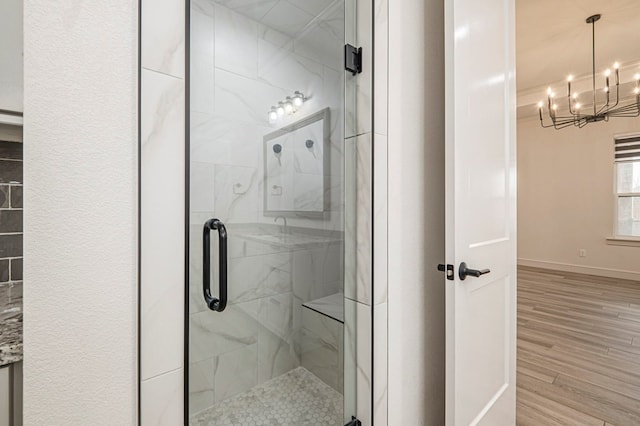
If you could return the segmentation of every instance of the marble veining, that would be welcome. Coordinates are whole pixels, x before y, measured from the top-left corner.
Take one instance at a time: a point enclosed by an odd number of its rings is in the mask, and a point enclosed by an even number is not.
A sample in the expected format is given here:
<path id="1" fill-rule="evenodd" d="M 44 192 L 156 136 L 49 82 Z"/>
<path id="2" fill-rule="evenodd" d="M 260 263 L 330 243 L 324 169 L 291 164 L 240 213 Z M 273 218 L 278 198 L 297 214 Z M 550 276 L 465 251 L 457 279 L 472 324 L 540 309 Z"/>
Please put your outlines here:
<path id="1" fill-rule="evenodd" d="M 268 380 L 281 375 L 300 366 L 299 355 L 295 352 L 294 345 L 289 343 L 290 337 L 284 338 L 271 332 L 267 329 L 263 329 L 259 334 L 258 341 L 258 383 L 263 383 Z"/>
<path id="2" fill-rule="evenodd" d="M 290 256 L 286 253 L 277 253 L 279 254 L 248 257 L 228 260 L 229 290 L 229 302 L 234 303 L 253 300 L 285 293 L 292 291 L 291 274 L 291 263 Z"/>
<path id="3" fill-rule="evenodd" d="M 377 426 L 385 426 L 389 423 L 388 416 L 388 350 L 387 333 L 388 329 L 387 312 L 388 288 L 388 216 L 387 212 L 388 204 L 388 137 L 388 66 L 389 58 L 388 33 L 389 19 L 388 14 L 389 0 L 374 0 L 374 10 L 373 45 L 374 49 L 373 68 L 374 72 L 373 93 L 373 109 L 374 153 L 373 157 L 374 195 L 373 199 L 374 217 L 373 222 L 374 274 L 374 333 L 373 348 L 374 354 L 373 365 L 374 421 Z"/>
<path id="4" fill-rule="evenodd" d="M 216 3 L 224 6 L 249 18 L 256 20 L 261 20 L 273 7 L 280 0 L 216 0 Z"/>
<path id="5" fill-rule="evenodd" d="M 322 91 L 323 79 L 323 64 L 317 62 L 306 58 L 294 53 L 289 50 L 280 48 L 265 40 L 259 40 L 259 54 L 258 59 L 260 80 L 275 86 L 284 88 L 288 90 L 304 90 L 308 93 L 315 93 Z M 282 64 L 286 64 L 285 68 Z"/>
<path id="6" fill-rule="evenodd" d="M 258 49 L 256 41 L 258 38 L 258 30 L 259 26 L 257 22 L 234 12 L 227 7 L 215 6 L 215 57 L 216 67 L 247 77 L 255 79 L 257 75 L 258 67 Z M 239 50 L 242 54 L 238 54 Z"/>
<path id="7" fill-rule="evenodd" d="M 387 357 L 388 347 L 387 336 L 388 332 L 387 321 L 387 302 L 374 306 L 374 329 L 375 339 L 373 339 L 373 402 L 374 404 L 373 411 L 376 424 L 386 425 L 388 421 L 387 419 L 388 405 L 387 407 L 388 389 L 387 378 L 388 374 Z"/>
<path id="8" fill-rule="evenodd" d="M 362 71 L 355 80 L 356 90 L 356 97 L 355 101 L 356 105 L 356 134 L 359 135 L 372 131 L 373 126 L 372 113 L 373 63 L 373 29 L 372 25 L 373 7 L 373 1 L 357 2 L 356 30 L 357 46 L 362 47 Z"/>
<path id="9" fill-rule="evenodd" d="M 373 295 L 374 299 L 373 304 L 375 305 L 387 302 L 388 278 L 388 255 L 387 251 L 388 235 L 387 190 L 387 136 L 374 134 L 373 179 L 376 183 L 373 187 L 373 266 L 374 286 Z"/>
<path id="10" fill-rule="evenodd" d="M 143 69 L 141 76 L 141 157 L 140 178 L 142 189 L 140 209 L 141 253 L 141 296 L 140 303 L 142 332 L 140 345 L 141 373 L 142 381 L 179 368 L 182 364 L 183 352 L 181 345 L 183 338 L 183 310 L 174 307 L 182 302 L 184 269 L 182 260 L 184 235 L 178 226 L 170 232 L 157 232 L 172 223 L 178 223 L 183 220 L 184 186 L 182 182 L 184 174 L 184 147 L 182 141 L 184 133 L 184 84 L 183 80 L 158 72 Z"/>
<path id="11" fill-rule="evenodd" d="M 190 362 L 199 361 L 257 343 L 259 328 L 255 312 L 257 311 L 257 301 L 228 306 L 223 315 L 215 315 L 209 310 L 190 315 Z"/>
<path id="12" fill-rule="evenodd" d="M 334 2 L 314 21 L 314 25 L 308 27 L 295 39 L 295 49 L 296 53 L 321 62 L 333 69 L 342 71 L 342 64 L 343 60 L 341 51 L 332 47 L 333 46 L 344 43 L 344 7 L 342 2 Z M 303 1 L 304 4 L 310 6 L 317 4 L 317 2 Z"/>
<path id="13" fill-rule="evenodd" d="M 142 8 L 142 44 L 141 48 L 142 58 L 142 67 L 180 78 L 184 78 L 184 2 L 177 0 L 166 0 L 161 2 L 153 2 L 153 7 L 145 3 Z"/>
<path id="14" fill-rule="evenodd" d="M 347 178 L 347 197 L 348 203 L 346 211 L 347 215 L 345 226 L 346 231 L 345 250 L 346 271 L 345 278 L 345 293 L 347 297 L 362 303 L 371 305 L 372 261 L 372 223 L 371 219 L 372 203 L 372 165 L 371 134 L 365 134 L 348 140 L 347 167 L 352 167 L 356 170 L 347 170 L 351 174 Z"/>
<path id="15" fill-rule="evenodd" d="M 261 22 L 270 27 L 275 28 L 292 37 L 294 37 L 304 29 L 314 18 L 314 16 L 297 7 L 293 6 L 293 8 L 291 3 L 284 1 L 279 1 L 261 20 Z"/>
<path id="16" fill-rule="evenodd" d="M 213 373 L 214 377 L 214 397 L 216 403 L 223 401 L 233 396 L 241 393 L 257 385 L 258 376 L 257 371 L 257 344 L 242 347 L 234 351 L 223 354 L 219 356 Z"/>
<path id="17" fill-rule="evenodd" d="M 303 309 L 301 323 L 302 327 L 296 336 L 296 350 L 300 355 L 301 365 L 342 394 L 344 385 L 343 372 L 343 350 L 344 328 L 342 323 L 311 309 Z"/>
<path id="18" fill-rule="evenodd" d="M 365 424 L 371 424 L 372 400 L 371 374 L 372 368 L 371 361 L 372 339 L 371 306 L 345 298 L 344 349 L 344 383 L 345 409 L 349 412 L 356 412 L 357 417 Z"/>

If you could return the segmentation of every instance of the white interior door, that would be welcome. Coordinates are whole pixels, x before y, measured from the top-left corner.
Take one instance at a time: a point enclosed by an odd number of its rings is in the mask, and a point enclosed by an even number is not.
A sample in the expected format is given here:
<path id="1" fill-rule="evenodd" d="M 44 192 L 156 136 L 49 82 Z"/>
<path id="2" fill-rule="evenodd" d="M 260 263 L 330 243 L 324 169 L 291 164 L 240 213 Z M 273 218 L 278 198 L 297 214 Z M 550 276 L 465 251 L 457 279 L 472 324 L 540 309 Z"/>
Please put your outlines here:
<path id="1" fill-rule="evenodd" d="M 516 204 L 515 65 L 514 0 L 446 0 L 445 18 L 446 22 L 446 183 L 447 187 L 446 226 L 447 262 L 454 267 L 453 280 L 446 281 L 446 425 L 515 425 L 516 297 Z M 462 280 L 458 271 L 464 261 L 473 270 L 489 269 L 488 273 L 475 277 L 471 275 Z"/>

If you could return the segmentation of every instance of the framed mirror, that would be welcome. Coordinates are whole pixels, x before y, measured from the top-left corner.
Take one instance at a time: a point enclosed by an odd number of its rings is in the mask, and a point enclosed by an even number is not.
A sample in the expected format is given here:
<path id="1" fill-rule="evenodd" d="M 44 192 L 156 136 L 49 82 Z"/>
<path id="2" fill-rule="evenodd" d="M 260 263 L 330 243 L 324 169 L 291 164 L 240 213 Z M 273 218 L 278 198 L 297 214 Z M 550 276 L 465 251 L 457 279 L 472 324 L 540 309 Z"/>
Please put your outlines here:
<path id="1" fill-rule="evenodd" d="M 318 112 L 264 136 L 263 140 L 264 178 L 264 214 L 268 216 L 282 215 L 322 217 L 329 206 L 329 159 L 330 109 L 326 108 Z"/>

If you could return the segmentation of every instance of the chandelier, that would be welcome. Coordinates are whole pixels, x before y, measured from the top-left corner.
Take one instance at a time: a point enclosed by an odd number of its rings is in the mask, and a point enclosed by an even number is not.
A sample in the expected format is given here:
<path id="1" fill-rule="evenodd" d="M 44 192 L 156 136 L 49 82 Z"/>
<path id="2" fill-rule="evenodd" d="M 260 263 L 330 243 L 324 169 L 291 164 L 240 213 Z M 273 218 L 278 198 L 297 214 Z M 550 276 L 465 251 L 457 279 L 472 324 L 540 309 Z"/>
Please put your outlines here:
<path id="1" fill-rule="evenodd" d="M 617 62 L 613 65 L 615 84 L 613 89 L 610 84 L 611 70 L 607 69 L 604 74 L 605 80 L 605 86 L 601 89 L 596 89 L 595 54 L 595 24 L 601 17 L 600 13 L 587 18 L 586 23 L 592 25 L 592 93 L 588 96 L 593 103 L 592 107 L 585 108 L 579 101 L 579 94 L 572 91 L 572 75 L 567 77 L 567 99 L 568 109 L 560 116 L 556 95 L 549 86 L 547 90 L 547 96 L 546 109 L 544 102 L 538 102 L 538 109 L 541 126 L 545 128 L 552 127 L 560 129 L 570 126 L 583 127 L 590 123 L 607 121 L 612 117 L 640 117 L 640 74 L 634 75 L 635 85 L 634 94 L 632 103 L 627 100 L 626 104 L 620 100 L 620 85 L 619 66 Z M 552 123 L 543 121 L 543 115 L 548 115 Z M 615 91 L 615 96 L 611 93 Z"/>

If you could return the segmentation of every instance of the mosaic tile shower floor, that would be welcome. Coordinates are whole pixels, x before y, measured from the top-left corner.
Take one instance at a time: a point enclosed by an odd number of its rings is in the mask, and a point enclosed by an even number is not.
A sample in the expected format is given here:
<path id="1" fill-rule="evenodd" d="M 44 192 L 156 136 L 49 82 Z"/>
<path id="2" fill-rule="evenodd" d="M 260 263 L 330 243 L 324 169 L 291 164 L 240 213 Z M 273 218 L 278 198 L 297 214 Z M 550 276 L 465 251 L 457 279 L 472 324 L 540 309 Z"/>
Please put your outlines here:
<path id="1" fill-rule="evenodd" d="M 237 395 L 191 417 L 190 426 L 256 426 L 260 425 L 289 426 L 309 425 L 314 426 L 343 426 L 343 400 L 342 395 L 319 379 L 303 367 L 299 367 L 281 376 L 275 378 L 241 394 Z"/>

